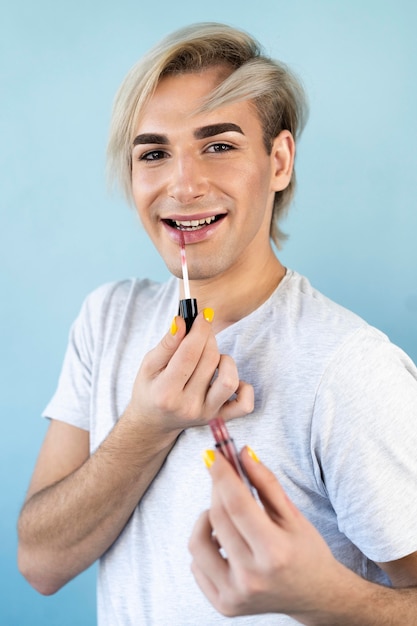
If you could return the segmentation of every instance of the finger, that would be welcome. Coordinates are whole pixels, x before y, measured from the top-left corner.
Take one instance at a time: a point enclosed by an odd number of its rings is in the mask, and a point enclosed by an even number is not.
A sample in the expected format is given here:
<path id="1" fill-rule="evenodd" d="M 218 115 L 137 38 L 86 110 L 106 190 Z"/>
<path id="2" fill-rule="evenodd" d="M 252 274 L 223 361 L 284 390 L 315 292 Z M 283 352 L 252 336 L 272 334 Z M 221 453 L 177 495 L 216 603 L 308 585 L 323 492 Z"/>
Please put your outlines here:
<path id="1" fill-rule="evenodd" d="M 252 386 L 244 381 L 240 381 L 233 397 L 231 398 L 219 409 L 218 414 L 226 421 L 252 413 L 254 408 L 254 390 Z"/>
<path id="2" fill-rule="evenodd" d="M 190 552 L 193 558 L 191 568 L 197 582 L 202 590 L 209 598 L 215 598 L 218 594 L 218 587 L 222 585 L 227 577 L 228 567 L 228 563 L 221 555 L 219 551 L 219 545 L 213 535 L 213 530 L 210 522 L 208 510 L 200 516 L 195 525 L 190 538 L 188 546 Z"/>
<path id="3" fill-rule="evenodd" d="M 204 563 L 207 557 L 209 562 L 220 563 L 220 562 L 217 558 L 218 555 L 223 560 L 219 552 L 220 546 L 213 533 L 213 527 L 210 518 L 210 512 L 207 510 L 200 515 L 195 524 L 188 545 L 189 550 L 193 557 Z"/>
<path id="4" fill-rule="evenodd" d="M 210 336 L 213 336 L 211 324 L 205 318 L 201 312 L 195 320 L 189 333 L 182 339 L 181 344 L 173 355 L 166 372 L 166 382 L 175 387 L 180 386 L 184 387 L 188 383 L 195 371 L 201 359 Z"/>
<path id="5" fill-rule="evenodd" d="M 186 393 L 190 396 L 190 400 L 194 397 L 199 398 L 200 405 L 206 404 L 206 397 L 211 387 L 212 382 L 217 370 L 221 356 L 219 352 L 216 339 L 212 332 L 208 336 L 199 360 L 186 385 Z"/>
<path id="6" fill-rule="evenodd" d="M 206 571 L 200 568 L 198 561 L 193 560 L 191 564 L 191 570 L 197 584 L 202 592 L 213 606 L 216 607 L 218 599 L 219 593 L 219 589 L 217 585 L 217 581 L 216 577 L 207 575 Z"/>
<path id="7" fill-rule="evenodd" d="M 223 550 L 224 555 L 234 564 L 238 563 L 243 564 L 251 561 L 252 550 L 240 532 L 235 523 L 233 518 L 230 514 L 228 508 L 224 505 L 224 501 L 221 493 L 213 486 L 211 505 L 209 516 L 211 524 L 214 529 L 217 540 Z M 234 469 L 231 470 L 240 484 L 242 480 L 238 478 Z"/>
<path id="8" fill-rule="evenodd" d="M 240 381 L 236 365 L 232 357 L 228 355 L 220 355 L 219 353 L 218 357 L 216 377 L 212 380 L 207 392 L 205 403 L 208 411 L 214 414 L 218 414 L 219 410 L 225 403 L 229 401 L 238 389 Z"/>
<path id="9" fill-rule="evenodd" d="M 158 345 L 150 351 L 148 353 L 145 357 L 142 364 L 142 368 L 147 377 L 152 378 L 165 368 L 178 348 L 185 335 L 186 329 L 184 320 L 179 316 L 174 316 L 170 329 L 164 336 Z"/>
<path id="10" fill-rule="evenodd" d="M 272 522 L 267 517 L 265 512 L 259 505 L 246 485 L 238 475 L 230 463 L 225 459 L 221 453 L 210 453 L 210 459 L 214 461 L 209 469 L 213 484 L 210 518 L 219 540 L 232 562 L 238 560 L 249 558 L 250 554 L 256 551 L 253 540 L 253 535 L 263 538 L 267 524 L 268 528 Z"/>
<path id="11" fill-rule="evenodd" d="M 246 446 L 242 451 L 240 457 L 250 482 L 254 486 L 263 505 L 271 517 L 283 527 L 287 525 L 292 525 L 295 516 L 301 515 L 298 510 L 288 497 L 274 474 L 264 465 L 259 460 L 252 450 Z"/>

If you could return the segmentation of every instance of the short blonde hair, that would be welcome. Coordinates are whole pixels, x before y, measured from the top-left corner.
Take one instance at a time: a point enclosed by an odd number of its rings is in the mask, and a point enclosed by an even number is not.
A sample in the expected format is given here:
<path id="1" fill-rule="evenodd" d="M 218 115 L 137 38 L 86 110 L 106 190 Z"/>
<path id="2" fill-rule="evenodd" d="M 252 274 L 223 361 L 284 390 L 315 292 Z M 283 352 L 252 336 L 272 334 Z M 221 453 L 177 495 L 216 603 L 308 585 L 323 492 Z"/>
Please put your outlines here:
<path id="1" fill-rule="evenodd" d="M 233 71 L 209 96 L 198 111 L 203 111 L 244 100 L 250 100 L 254 103 L 262 125 L 265 148 L 270 153 L 274 139 L 283 130 L 289 130 L 297 142 L 305 124 L 308 110 L 305 94 L 301 84 L 287 66 L 263 54 L 260 44 L 246 32 L 219 23 L 200 23 L 177 30 L 149 51 L 129 72 L 116 95 L 113 108 L 108 147 L 108 171 L 110 179 L 119 183 L 128 200 L 132 202 L 131 175 L 131 155 L 135 129 L 141 114 L 163 76 L 195 72 L 217 65 L 228 65 Z M 288 187 L 276 193 L 270 231 L 272 238 L 278 248 L 285 237 L 278 224 L 292 201 L 295 189 L 295 169 Z"/>

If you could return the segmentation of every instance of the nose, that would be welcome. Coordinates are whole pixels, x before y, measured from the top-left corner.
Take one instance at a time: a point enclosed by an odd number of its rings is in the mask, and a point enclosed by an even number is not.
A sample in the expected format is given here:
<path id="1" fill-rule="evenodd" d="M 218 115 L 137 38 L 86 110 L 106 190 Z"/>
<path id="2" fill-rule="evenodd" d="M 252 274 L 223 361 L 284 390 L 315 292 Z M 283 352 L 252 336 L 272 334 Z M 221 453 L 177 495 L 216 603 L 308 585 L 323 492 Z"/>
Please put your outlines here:
<path id="1" fill-rule="evenodd" d="M 204 172 L 203 164 L 197 158 L 192 155 L 181 155 L 173 158 L 168 187 L 168 195 L 181 204 L 188 204 L 204 196 L 208 187 L 208 182 Z"/>

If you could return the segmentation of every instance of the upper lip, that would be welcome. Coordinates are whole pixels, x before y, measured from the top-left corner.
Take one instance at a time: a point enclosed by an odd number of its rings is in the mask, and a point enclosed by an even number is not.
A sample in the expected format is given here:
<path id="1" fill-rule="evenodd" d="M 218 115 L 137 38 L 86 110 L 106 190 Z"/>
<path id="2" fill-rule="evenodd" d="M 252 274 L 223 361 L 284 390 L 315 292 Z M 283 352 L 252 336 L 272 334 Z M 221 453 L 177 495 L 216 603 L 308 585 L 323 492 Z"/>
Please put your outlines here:
<path id="1" fill-rule="evenodd" d="M 202 214 L 190 214 L 182 215 L 178 214 L 168 215 L 160 219 L 166 220 L 175 221 L 185 222 L 183 221 L 205 220 L 209 218 L 213 218 L 224 214 L 224 212 L 216 211 L 209 212 Z"/>

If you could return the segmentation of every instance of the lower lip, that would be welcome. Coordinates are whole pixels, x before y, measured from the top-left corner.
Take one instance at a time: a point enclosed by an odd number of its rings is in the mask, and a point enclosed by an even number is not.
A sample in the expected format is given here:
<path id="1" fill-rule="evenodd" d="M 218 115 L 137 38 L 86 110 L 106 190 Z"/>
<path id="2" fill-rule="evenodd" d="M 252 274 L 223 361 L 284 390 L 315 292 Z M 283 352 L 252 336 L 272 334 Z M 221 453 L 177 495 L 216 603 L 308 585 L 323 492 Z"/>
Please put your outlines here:
<path id="1" fill-rule="evenodd" d="M 162 223 L 166 230 L 169 236 L 176 244 L 180 245 L 183 239 L 186 245 L 198 243 L 207 239 L 218 229 L 224 220 L 224 218 L 222 218 L 217 221 L 197 229 L 193 230 L 182 230 L 171 227 L 168 223 L 163 221 Z"/>

